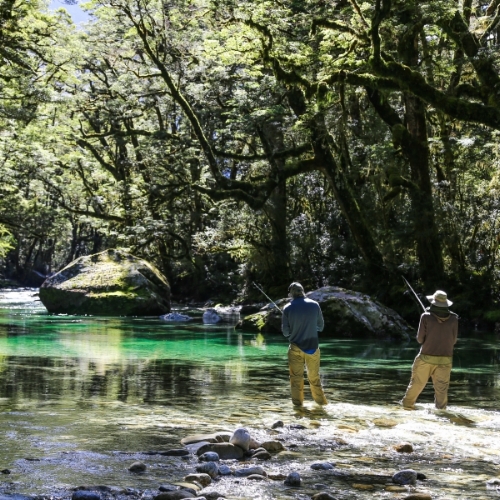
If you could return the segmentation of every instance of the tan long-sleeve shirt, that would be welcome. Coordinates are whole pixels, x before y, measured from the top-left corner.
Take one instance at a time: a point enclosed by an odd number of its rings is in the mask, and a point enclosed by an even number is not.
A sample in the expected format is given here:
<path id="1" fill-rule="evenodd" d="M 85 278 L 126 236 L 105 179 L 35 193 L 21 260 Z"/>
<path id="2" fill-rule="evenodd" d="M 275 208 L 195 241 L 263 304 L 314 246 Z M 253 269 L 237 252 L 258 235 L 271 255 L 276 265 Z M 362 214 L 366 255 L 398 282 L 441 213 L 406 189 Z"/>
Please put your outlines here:
<path id="1" fill-rule="evenodd" d="M 453 356 L 453 348 L 457 340 L 458 334 L 458 316 L 452 312 L 447 319 L 438 318 L 437 316 L 429 312 L 424 312 L 421 316 L 420 322 L 417 334 L 417 341 L 422 345 L 420 353 L 435 356 Z"/>

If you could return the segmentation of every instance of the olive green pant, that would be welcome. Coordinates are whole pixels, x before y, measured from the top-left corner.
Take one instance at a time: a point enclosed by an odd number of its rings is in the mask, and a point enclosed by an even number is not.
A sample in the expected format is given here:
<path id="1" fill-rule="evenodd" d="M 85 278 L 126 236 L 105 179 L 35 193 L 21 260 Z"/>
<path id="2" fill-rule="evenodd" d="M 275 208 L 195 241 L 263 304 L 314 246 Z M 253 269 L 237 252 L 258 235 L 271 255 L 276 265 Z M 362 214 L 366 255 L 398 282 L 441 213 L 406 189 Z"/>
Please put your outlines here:
<path id="1" fill-rule="evenodd" d="M 320 349 L 318 348 L 314 354 L 307 354 L 294 344 L 290 344 L 288 352 L 289 370 L 290 375 L 291 395 L 293 404 L 299 406 L 303 404 L 304 398 L 304 367 L 305 365 L 312 395 L 315 402 L 322 405 L 327 404 L 327 401 L 322 386 L 319 373 L 320 365 Z"/>
<path id="2" fill-rule="evenodd" d="M 435 394 L 434 402 L 437 409 L 445 409 L 448 401 L 448 391 L 452 364 L 435 364 L 429 363 L 417 356 L 412 367 L 412 376 L 404 397 L 402 403 L 405 408 L 413 408 L 418 397 L 428 382 L 429 378 L 432 378 Z"/>

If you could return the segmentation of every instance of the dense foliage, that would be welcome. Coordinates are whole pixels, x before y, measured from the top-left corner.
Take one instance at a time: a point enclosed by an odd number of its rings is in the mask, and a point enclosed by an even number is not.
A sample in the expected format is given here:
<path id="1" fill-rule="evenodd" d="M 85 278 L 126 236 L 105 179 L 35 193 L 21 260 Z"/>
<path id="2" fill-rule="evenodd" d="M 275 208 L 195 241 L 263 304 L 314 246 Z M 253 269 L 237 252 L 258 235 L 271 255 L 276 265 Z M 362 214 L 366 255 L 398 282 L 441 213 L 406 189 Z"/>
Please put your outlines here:
<path id="1" fill-rule="evenodd" d="M 329 284 L 365 291 L 404 312 L 414 306 L 404 294 L 403 274 L 421 291 L 448 290 L 465 316 L 496 321 L 499 292 L 499 191 L 500 77 L 499 69 L 500 2 L 390 0 L 285 1 L 257 0 L 93 0 L 86 5 L 92 21 L 77 29 L 63 11 L 49 12 L 44 5 L 22 0 L 0 0 L 0 250 L 4 277 L 34 285 L 78 256 L 111 247 L 123 247 L 156 263 L 171 280 L 174 298 L 241 300 L 256 293 L 250 283 L 258 280 L 272 296 L 282 296 L 291 279 L 301 280 L 308 289 Z"/>

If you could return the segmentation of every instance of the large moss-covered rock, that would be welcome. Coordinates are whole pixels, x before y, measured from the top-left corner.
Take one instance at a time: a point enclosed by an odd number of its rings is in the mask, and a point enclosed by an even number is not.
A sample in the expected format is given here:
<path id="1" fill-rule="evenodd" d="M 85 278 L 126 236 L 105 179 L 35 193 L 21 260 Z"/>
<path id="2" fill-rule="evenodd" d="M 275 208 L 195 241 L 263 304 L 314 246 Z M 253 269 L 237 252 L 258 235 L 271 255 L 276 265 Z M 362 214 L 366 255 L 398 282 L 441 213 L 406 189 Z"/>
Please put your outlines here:
<path id="1" fill-rule="evenodd" d="M 337 287 L 324 287 L 306 294 L 310 298 L 320 303 L 325 321 L 323 336 L 334 337 L 366 337 L 389 338 L 407 340 L 415 332 L 395 311 L 373 300 L 367 295 Z M 243 319 L 239 327 L 246 330 L 265 332 L 281 332 L 281 314 L 273 307 L 266 306 L 264 309 Z M 291 299 L 283 299 L 276 302 L 281 309 Z"/>
<path id="2" fill-rule="evenodd" d="M 170 287 L 165 277 L 152 265 L 124 251 L 111 249 L 93 255 L 80 257 L 46 280 L 40 288 L 40 299 L 49 312 L 54 313 L 128 316 L 133 315 L 160 315 L 170 312 Z"/>

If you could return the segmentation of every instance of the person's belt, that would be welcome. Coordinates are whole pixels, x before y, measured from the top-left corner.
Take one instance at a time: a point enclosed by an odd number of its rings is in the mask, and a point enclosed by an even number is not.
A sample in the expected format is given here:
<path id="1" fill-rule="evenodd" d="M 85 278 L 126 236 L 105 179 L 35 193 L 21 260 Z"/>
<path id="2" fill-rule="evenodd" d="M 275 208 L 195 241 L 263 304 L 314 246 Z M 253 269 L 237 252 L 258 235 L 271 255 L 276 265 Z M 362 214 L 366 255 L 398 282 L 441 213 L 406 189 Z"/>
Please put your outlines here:
<path id="1" fill-rule="evenodd" d="M 420 358 L 425 362 L 436 365 L 447 365 L 452 364 L 452 356 L 437 356 L 424 354 L 420 354 Z"/>

